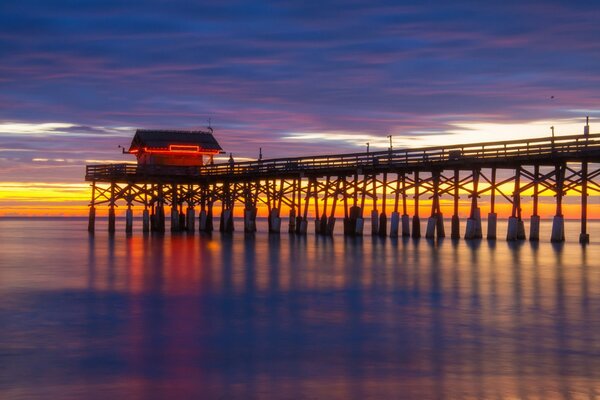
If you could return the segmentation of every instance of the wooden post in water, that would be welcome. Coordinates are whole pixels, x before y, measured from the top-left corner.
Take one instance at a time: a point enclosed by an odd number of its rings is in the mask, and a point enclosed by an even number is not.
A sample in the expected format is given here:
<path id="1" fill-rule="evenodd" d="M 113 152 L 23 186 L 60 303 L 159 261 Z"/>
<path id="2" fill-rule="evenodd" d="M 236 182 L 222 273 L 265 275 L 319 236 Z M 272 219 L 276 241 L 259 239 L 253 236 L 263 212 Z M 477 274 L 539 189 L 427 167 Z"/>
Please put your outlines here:
<path id="1" fill-rule="evenodd" d="M 440 198 L 441 197 L 439 185 L 440 185 L 440 171 L 436 171 L 436 179 L 434 182 L 434 195 L 436 198 L 436 234 L 438 238 L 445 238 L 445 230 L 443 214 L 441 209 L 441 205 Z"/>
<path id="2" fill-rule="evenodd" d="M 362 180 L 361 199 L 361 206 L 357 209 L 356 224 L 355 231 L 355 235 L 361 236 L 363 235 L 364 223 L 363 213 L 365 208 L 365 203 L 367 190 L 367 186 L 368 180 L 366 175 L 364 175 Z M 357 182 L 357 188 L 358 186 L 358 180 Z"/>
<path id="3" fill-rule="evenodd" d="M 344 210 L 343 231 L 344 235 L 348 235 L 349 234 L 350 224 L 350 215 L 348 207 L 348 190 L 349 184 L 348 186 L 347 176 L 343 176 L 343 206 Z"/>
<path id="4" fill-rule="evenodd" d="M 454 180 L 453 207 L 453 214 L 451 222 L 451 239 L 460 239 L 460 230 L 459 207 L 459 199 L 460 177 L 460 173 L 459 169 L 454 169 Z"/>
<path id="5" fill-rule="evenodd" d="M 111 195 L 109 203 L 108 227 L 108 232 L 110 233 L 114 233 L 115 231 L 115 182 L 111 182 Z"/>
<path id="6" fill-rule="evenodd" d="M 178 190 L 177 185 L 173 183 L 172 185 L 171 200 L 171 232 L 175 232 L 179 231 L 179 224 L 178 201 Z"/>
<path id="7" fill-rule="evenodd" d="M 94 180 L 92 183 L 92 193 L 90 206 L 89 211 L 88 228 L 88 232 L 93 233 L 94 233 L 95 229 L 95 195 L 96 183 Z"/>
<path id="8" fill-rule="evenodd" d="M 314 208 L 315 222 L 314 220 L 315 232 L 316 234 L 320 233 L 320 222 L 319 201 L 319 184 L 317 178 L 314 178 L 314 187 L 313 194 L 314 204 Z"/>
<path id="9" fill-rule="evenodd" d="M 302 222 L 302 196 L 301 198 L 302 190 L 302 176 L 299 176 L 297 180 L 297 188 L 296 186 L 297 193 L 297 203 L 295 206 L 297 209 L 296 220 L 295 229 L 295 233 L 298 234 L 300 233 L 300 229 Z"/>
<path id="10" fill-rule="evenodd" d="M 495 211 L 495 206 L 496 184 L 496 167 L 492 167 L 491 172 L 491 182 L 490 205 L 490 212 L 488 213 L 487 230 L 487 240 L 496 240 L 497 236 L 497 215 Z"/>
<path id="11" fill-rule="evenodd" d="M 426 231 L 425 238 L 431 239 L 435 238 L 436 229 L 437 225 L 438 212 L 439 190 L 439 171 L 433 171 L 432 173 L 433 193 L 432 197 L 431 214 L 427 221 Z"/>
<path id="12" fill-rule="evenodd" d="M 407 196 L 406 189 L 406 174 L 402 173 L 401 177 L 402 181 L 402 203 L 403 213 L 401 218 L 402 234 L 403 237 L 410 237 L 410 218 L 408 214 Z"/>
<path id="13" fill-rule="evenodd" d="M 480 210 L 478 206 L 478 201 L 479 193 L 478 186 L 480 175 L 480 169 L 473 169 L 473 189 L 471 195 L 471 204 L 470 215 L 467 221 L 465 235 L 465 239 L 482 239 L 482 234 L 481 221 Z"/>
<path id="14" fill-rule="evenodd" d="M 296 198 L 297 184 L 297 180 L 298 179 L 294 178 L 292 184 L 292 196 L 290 208 L 289 212 L 288 229 L 288 233 L 295 233 L 296 229 Z"/>
<path id="15" fill-rule="evenodd" d="M 148 184 L 144 185 L 144 208 L 142 216 L 142 230 L 145 234 L 146 233 L 150 231 L 150 217 L 148 207 Z"/>
<path id="16" fill-rule="evenodd" d="M 195 233 L 195 210 L 194 206 L 195 204 L 193 198 L 193 189 L 192 185 L 188 185 L 186 202 L 187 200 L 186 219 L 185 223 L 187 232 L 191 233 Z"/>
<path id="17" fill-rule="evenodd" d="M 414 193 L 415 191 L 414 200 L 414 214 L 412 224 L 412 238 L 420 238 L 421 236 L 420 228 L 419 207 L 419 172 L 415 170 L 414 175 Z"/>
<path id="18" fill-rule="evenodd" d="M 587 232 L 587 223 L 588 183 L 588 164 L 587 160 L 582 162 L 581 169 L 581 180 L 582 184 L 581 201 L 581 231 L 579 241 L 582 244 L 588 244 L 590 240 L 589 234 Z M 589 135 L 589 125 L 587 134 Z"/>
<path id="19" fill-rule="evenodd" d="M 312 194 L 311 195 L 311 190 L 313 186 L 314 180 L 315 179 L 311 177 L 308 182 L 307 191 L 305 198 L 304 210 L 303 214 L 303 218 L 299 226 L 299 234 L 306 234 L 307 232 L 308 220 L 308 211 L 310 199 Z"/>
<path id="20" fill-rule="evenodd" d="M 125 232 L 130 235 L 133 231 L 133 219 L 132 202 L 133 196 L 131 190 L 131 188 L 129 188 L 126 196 L 127 206 L 126 214 L 125 219 Z"/>
<path id="21" fill-rule="evenodd" d="M 398 210 L 399 204 L 401 177 L 400 173 L 397 173 L 395 193 L 394 194 L 394 210 L 391 215 L 390 228 L 390 237 L 398 237 L 399 233 L 400 216 Z"/>
<path id="22" fill-rule="evenodd" d="M 372 197 L 373 201 L 372 205 L 371 218 L 371 232 L 372 236 L 378 235 L 379 229 L 379 215 L 377 207 L 377 195 L 376 191 L 377 187 L 377 174 L 373 172 Z"/>
<path id="23" fill-rule="evenodd" d="M 342 177 L 338 177 L 335 190 L 333 194 L 333 199 L 331 211 L 328 221 L 327 220 L 326 233 L 327 235 L 332 236 L 334 232 L 336 219 L 335 216 L 336 207 L 338 199 L 338 195 L 340 188 L 341 181 Z"/>
<path id="24" fill-rule="evenodd" d="M 383 176 L 383 180 L 382 207 L 382 211 L 379 217 L 379 227 L 378 232 L 379 236 L 383 237 L 387 236 L 387 218 L 386 214 L 387 190 L 387 172 L 384 172 Z"/>
<path id="25" fill-rule="evenodd" d="M 540 217 L 538 214 L 539 190 L 539 165 L 535 164 L 534 169 L 533 195 L 533 211 L 532 215 L 530 219 L 530 230 L 529 241 L 539 241 L 540 225 Z"/>
<path id="26" fill-rule="evenodd" d="M 156 226 L 155 231 L 162 233 L 166 232 L 165 231 L 165 216 L 164 207 L 165 201 L 164 192 L 164 188 L 162 184 L 158 184 L 158 194 L 156 202 L 155 211 L 155 224 Z"/>
<path id="27" fill-rule="evenodd" d="M 516 169 L 515 174 L 512 209 L 511 216 L 508 221 L 507 236 L 507 241 L 512 241 L 521 240 L 525 239 L 524 228 L 523 223 L 521 217 L 521 208 L 520 199 L 521 201 L 520 184 L 521 168 L 519 165 Z"/>
<path id="28" fill-rule="evenodd" d="M 555 180 L 556 202 L 556 213 L 553 219 L 551 238 L 551 242 L 562 242 L 565 240 L 564 229 L 564 218 L 562 212 L 562 203 L 564 191 L 564 177 L 566 165 L 562 164 L 557 164 L 555 167 Z"/>
<path id="29" fill-rule="evenodd" d="M 330 187 L 330 176 L 327 176 L 326 179 L 325 188 L 324 186 L 325 191 L 323 199 L 323 207 L 322 214 L 317 225 L 317 229 L 316 234 L 328 235 L 327 228 L 327 211 L 329 195 Z"/>

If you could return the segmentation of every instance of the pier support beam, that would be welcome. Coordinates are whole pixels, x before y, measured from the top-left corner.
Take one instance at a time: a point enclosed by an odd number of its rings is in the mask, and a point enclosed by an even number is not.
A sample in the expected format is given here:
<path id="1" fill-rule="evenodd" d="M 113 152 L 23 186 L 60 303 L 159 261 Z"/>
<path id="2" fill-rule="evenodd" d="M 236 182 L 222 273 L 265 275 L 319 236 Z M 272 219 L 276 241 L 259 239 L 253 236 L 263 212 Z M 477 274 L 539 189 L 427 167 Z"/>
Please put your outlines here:
<path id="1" fill-rule="evenodd" d="M 401 218 L 401 231 L 402 237 L 410 237 L 410 218 L 408 214 L 407 196 L 406 189 L 406 177 L 403 172 L 401 176 L 402 182 L 402 204 L 403 212 Z"/>
<path id="2" fill-rule="evenodd" d="M 209 201 L 206 209 L 201 209 L 199 216 L 199 231 L 209 233 L 213 232 L 213 210 L 212 203 Z"/>
<path id="3" fill-rule="evenodd" d="M 382 211 L 379 216 L 378 225 L 378 235 L 381 237 L 387 237 L 387 216 L 386 212 L 387 194 L 387 174 L 385 171 L 383 175 L 382 188 Z M 375 180 L 376 183 L 376 179 Z"/>
<path id="4" fill-rule="evenodd" d="M 111 193 L 109 203 L 108 225 L 108 232 L 110 233 L 114 233 L 115 231 L 115 200 L 116 202 L 115 195 L 115 183 L 111 181 Z"/>
<path id="5" fill-rule="evenodd" d="M 460 221 L 458 213 L 459 207 L 459 198 L 460 176 L 460 171 L 457 169 L 455 169 L 454 174 L 454 179 L 453 210 L 453 214 L 451 222 L 451 239 L 460 239 Z"/>
<path id="6" fill-rule="evenodd" d="M 351 206 L 349 214 L 349 222 L 348 231 L 351 236 L 362 236 L 364 223 L 362 216 L 362 209 L 357 206 Z"/>
<path id="7" fill-rule="evenodd" d="M 133 212 L 131 208 L 131 205 L 129 205 L 127 211 L 126 209 L 125 224 L 125 229 L 126 233 L 132 233 L 133 231 Z"/>
<path id="8" fill-rule="evenodd" d="M 88 226 L 88 232 L 93 233 L 95 230 L 95 214 L 96 210 L 95 209 L 95 197 L 96 181 L 92 182 L 92 193 L 90 207 L 89 211 Z"/>
<path id="9" fill-rule="evenodd" d="M 384 211 L 379 215 L 378 226 L 378 235 L 381 237 L 386 237 L 387 235 L 387 217 L 385 211 Z"/>
<path id="10" fill-rule="evenodd" d="M 506 240 L 509 241 L 516 241 L 518 238 L 518 220 L 516 216 L 510 216 L 508 219 L 508 223 Z"/>
<path id="11" fill-rule="evenodd" d="M 176 232 L 180 230 L 179 228 L 180 224 L 179 215 L 177 208 L 177 207 L 174 203 L 171 207 L 171 230 L 172 232 Z"/>
<path id="12" fill-rule="evenodd" d="M 308 221 L 306 218 L 302 218 L 299 225 L 298 226 L 298 233 L 302 235 L 306 235 L 307 234 L 308 226 Z"/>
<path id="13" fill-rule="evenodd" d="M 429 217 L 427 221 L 426 232 L 425 236 L 427 239 L 431 239 L 435 238 L 435 232 L 437 224 L 437 216 L 433 216 Z"/>
<path id="14" fill-rule="evenodd" d="M 564 192 L 564 178 L 566 165 L 562 164 L 563 165 L 555 165 L 555 173 L 556 209 L 556 213 L 553 219 L 552 229 L 551 236 L 551 242 L 564 242 L 565 238 L 564 231 L 564 218 L 562 212 L 562 203 Z"/>
<path id="15" fill-rule="evenodd" d="M 405 237 L 410 237 L 410 216 L 407 214 L 403 214 L 401 217 L 402 236 Z"/>
<path id="16" fill-rule="evenodd" d="M 454 214 L 452 217 L 451 222 L 451 238 L 454 239 L 459 239 L 460 237 L 460 220 L 458 215 Z"/>
<path id="17" fill-rule="evenodd" d="M 231 209 L 223 209 L 221 213 L 219 231 L 225 233 L 230 233 L 234 231 L 233 217 Z"/>
<path id="18" fill-rule="evenodd" d="M 291 208 L 289 212 L 288 231 L 288 233 L 295 233 L 296 231 L 296 212 L 294 208 Z"/>
<path id="19" fill-rule="evenodd" d="M 280 233 L 281 228 L 281 224 L 280 211 L 278 208 L 272 208 L 269 214 L 269 223 L 268 221 L 269 229 L 269 233 Z"/>
<path id="20" fill-rule="evenodd" d="M 487 240 L 496 240 L 497 236 L 497 214 L 494 212 L 490 212 L 489 214 L 488 212 L 487 225 L 487 234 L 486 236 Z"/>
<path id="21" fill-rule="evenodd" d="M 189 204 L 186 210 L 186 230 L 191 233 L 195 232 L 195 211 L 194 207 L 190 204 Z"/>
<path id="22" fill-rule="evenodd" d="M 186 231 L 187 229 L 187 209 L 185 214 L 180 204 L 178 215 L 179 213 L 179 230 L 182 231 Z"/>
<path id="23" fill-rule="evenodd" d="M 157 231 L 161 233 L 165 233 L 165 216 L 164 205 L 162 202 L 158 204 L 157 211 L 157 216 L 156 214 L 157 220 Z"/>
<path id="24" fill-rule="evenodd" d="M 564 229 L 564 217 L 561 215 L 555 215 L 553 218 L 551 237 L 551 242 L 564 242 L 565 240 Z"/>
<path id="25" fill-rule="evenodd" d="M 330 216 L 327 222 L 326 233 L 328 236 L 332 236 L 334 232 L 335 226 L 336 218 L 332 216 Z"/>
<path id="26" fill-rule="evenodd" d="M 371 212 L 371 233 L 374 237 L 378 235 L 379 227 L 379 219 L 378 210 L 374 209 Z"/>
<path id="27" fill-rule="evenodd" d="M 479 206 L 471 210 L 471 215 L 466 222 L 465 239 L 469 240 L 476 239 L 482 239 L 482 228 L 480 212 Z"/>
<path id="28" fill-rule="evenodd" d="M 400 191 L 400 186 L 404 179 L 403 175 L 397 173 L 396 187 L 394 195 L 394 209 L 391 214 L 390 223 L 390 237 L 394 237 L 394 238 L 399 236 L 400 216 L 398 211 L 399 207 Z"/>
<path id="29" fill-rule="evenodd" d="M 478 206 L 478 200 L 479 194 L 478 187 L 480 172 L 477 168 L 473 172 L 473 189 L 471 195 L 471 206 L 470 215 L 468 219 L 466 224 L 465 239 L 469 240 L 474 239 L 482 239 L 482 232 L 481 217 L 480 210 Z"/>
<path id="30" fill-rule="evenodd" d="M 441 212 L 440 202 L 439 200 L 440 196 L 439 189 L 440 173 L 441 172 L 437 171 L 432 172 L 433 190 L 432 206 L 431 215 L 428 220 L 426 232 L 426 238 L 432 239 L 437 236 L 439 238 L 445 237 L 445 232 L 443 220 L 443 215 Z"/>
<path id="31" fill-rule="evenodd" d="M 399 212 L 395 211 L 391 213 L 390 228 L 390 237 L 397 237 L 399 236 L 400 216 Z"/>
<path id="32" fill-rule="evenodd" d="M 421 236 L 420 222 L 419 213 L 419 173 L 415 171 L 414 176 L 415 177 L 414 186 L 415 195 L 414 197 L 415 201 L 414 206 L 414 214 L 412 222 L 412 238 L 420 238 Z"/>
<path id="33" fill-rule="evenodd" d="M 245 208 L 244 213 L 244 232 L 247 233 L 252 233 L 256 232 L 256 224 L 257 208 L 253 206 L 250 206 Z"/>
<path id="34" fill-rule="evenodd" d="M 172 232 L 176 232 L 180 230 L 180 221 L 178 209 L 178 190 L 177 185 L 173 184 L 172 187 L 172 191 L 171 214 L 171 228 L 170 228 Z"/>
<path id="35" fill-rule="evenodd" d="M 521 192 L 520 188 L 521 166 L 517 166 L 516 171 L 514 185 L 512 208 L 512 213 L 508 220 L 507 237 L 506 236 L 507 241 L 525 240 L 525 231 L 521 213 Z"/>
<path id="36" fill-rule="evenodd" d="M 538 215 L 532 215 L 530 219 L 530 229 L 529 240 L 532 241 L 539 241 L 540 233 L 540 216 Z"/>
<path id="37" fill-rule="evenodd" d="M 418 215 L 414 215 L 412 221 L 412 238 L 420 238 L 421 236 L 420 218 Z"/>
<path id="38" fill-rule="evenodd" d="M 92 204 L 89 209 L 88 228 L 88 232 L 93 233 L 94 233 L 95 229 L 95 223 L 96 211 L 94 206 Z"/>
<path id="39" fill-rule="evenodd" d="M 111 206 L 109 209 L 108 220 L 108 232 L 110 233 L 114 233 L 115 231 L 115 211 L 114 207 Z"/>
<path id="40" fill-rule="evenodd" d="M 142 215 L 142 230 L 145 234 L 146 233 L 150 231 L 150 218 L 149 211 L 148 209 L 144 209 Z"/>
<path id="41" fill-rule="evenodd" d="M 583 161 L 581 165 L 581 179 L 582 183 L 581 202 L 581 232 L 579 238 L 579 243 L 584 244 L 588 244 L 590 240 L 589 234 L 587 232 L 587 219 L 588 185 L 588 161 Z M 587 126 L 588 130 L 589 132 L 589 126 Z"/>
<path id="42" fill-rule="evenodd" d="M 199 230 L 200 232 L 204 232 L 206 231 L 207 219 L 207 212 L 205 209 L 201 209 L 200 213 L 199 214 Z"/>
<path id="43" fill-rule="evenodd" d="M 495 206 L 496 184 L 496 167 L 492 167 L 491 174 L 491 179 L 490 208 L 490 212 L 488 213 L 487 228 L 487 240 L 497 240 L 497 215 L 495 211 Z"/>
<path id="44" fill-rule="evenodd" d="M 540 227 L 540 218 L 538 214 L 539 192 L 539 185 L 538 187 L 539 179 L 539 165 L 534 165 L 533 198 L 533 210 L 532 215 L 530 219 L 530 228 L 529 241 L 539 241 Z"/>
<path id="45" fill-rule="evenodd" d="M 153 206 L 152 209 L 152 211 L 150 215 L 150 231 L 153 232 L 157 232 L 158 230 L 158 223 L 155 206 Z"/>

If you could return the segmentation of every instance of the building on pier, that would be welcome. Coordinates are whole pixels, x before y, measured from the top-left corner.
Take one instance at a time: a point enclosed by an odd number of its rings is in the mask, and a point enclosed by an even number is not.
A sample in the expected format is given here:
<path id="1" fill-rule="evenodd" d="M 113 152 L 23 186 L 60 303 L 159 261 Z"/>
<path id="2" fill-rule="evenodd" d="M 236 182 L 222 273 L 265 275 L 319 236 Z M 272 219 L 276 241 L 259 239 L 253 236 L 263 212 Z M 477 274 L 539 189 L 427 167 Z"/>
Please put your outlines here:
<path id="1" fill-rule="evenodd" d="M 138 129 L 135 134 L 127 153 L 133 154 L 137 157 L 138 165 L 144 165 L 187 166 L 201 166 L 207 164 L 212 164 L 214 155 L 224 152 L 212 133 L 212 128 L 209 132 L 201 131 L 163 130 L 146 130 Z"/>

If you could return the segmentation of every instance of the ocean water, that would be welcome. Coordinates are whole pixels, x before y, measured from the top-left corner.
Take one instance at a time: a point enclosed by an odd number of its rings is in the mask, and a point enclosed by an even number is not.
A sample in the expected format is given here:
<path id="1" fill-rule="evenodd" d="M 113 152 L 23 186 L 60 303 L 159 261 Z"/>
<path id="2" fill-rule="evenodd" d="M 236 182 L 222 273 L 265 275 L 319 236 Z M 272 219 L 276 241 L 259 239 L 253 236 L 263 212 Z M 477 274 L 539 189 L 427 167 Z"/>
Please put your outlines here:
<path id="1" fill-rule="evenodd" d="M 275 235 L 260 233 L 247 238 L 241 231 L 230 235 L 145 235 L 137 231 L 129 237 L 120 231 L 110 238 L 101 222 L 95 235 L 89 236 L 83 219 L 0 219 L 0 399 L 397 399 L 488 398 L 501 399 L 600 398 L 600 223 L 590 222 L 591 245 L 577 244 L 579 223 L 567 222 L 567 244 L 549 244 L 549 222 L 542 223 L 542 241 L 538 244 L 477 241 L 358 238 Z M 500 224 L 500 238 L 506 227 Z"/>

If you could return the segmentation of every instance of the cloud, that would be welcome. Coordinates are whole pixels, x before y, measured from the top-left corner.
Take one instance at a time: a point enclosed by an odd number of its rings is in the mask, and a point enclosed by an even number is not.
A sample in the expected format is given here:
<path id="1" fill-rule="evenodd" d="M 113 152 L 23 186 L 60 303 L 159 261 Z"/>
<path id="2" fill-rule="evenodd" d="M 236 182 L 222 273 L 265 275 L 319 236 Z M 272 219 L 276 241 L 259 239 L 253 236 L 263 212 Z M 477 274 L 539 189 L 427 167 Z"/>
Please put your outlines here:
<path id="1" fill-rule="evenodd" d="M 0 84 L 0 148 L 11 149 L 4 154 L 24 172 L 10 171 L 21 178 L 54 179 L 52 167 L 41 171 L 42 161 L 32 165 L 32 159 L 97 160 L 132 160 L 118 153 L 117 145 L 126 145 L 137 128 L 200 128 L 211 118 L 218 140 L 239 159 L 256 157 L 261 146 L 266 156 L 273 157 L 361 150 L 366 141 L 385 149 L 389 133 L 399 145 L 411 146 L 482 138 L 504 138 L 497 126 L 518 127 L 520 134 L 539 134 L 535 125 L 539 120 L 559 126 L 561 121 L 594 113 L 600 98 L 600 78 L 596 72 L 600 63 L 600 5 L 580 2 L 521 2 L 513 4 L 478 3 L 469 1 L 399 3 L 395 1 L 248 2 L 244 1 L 196 2 L 149 0 L 144 2 L 55 0 L 25 0 L 0 4 Z M 81 171 L 74 168 L 62 174 L 72 181 L 81 180 Z"/>

